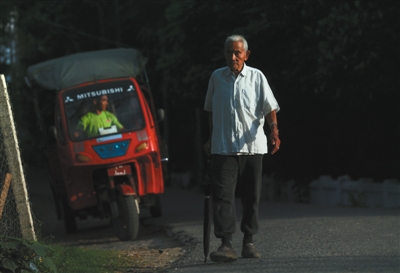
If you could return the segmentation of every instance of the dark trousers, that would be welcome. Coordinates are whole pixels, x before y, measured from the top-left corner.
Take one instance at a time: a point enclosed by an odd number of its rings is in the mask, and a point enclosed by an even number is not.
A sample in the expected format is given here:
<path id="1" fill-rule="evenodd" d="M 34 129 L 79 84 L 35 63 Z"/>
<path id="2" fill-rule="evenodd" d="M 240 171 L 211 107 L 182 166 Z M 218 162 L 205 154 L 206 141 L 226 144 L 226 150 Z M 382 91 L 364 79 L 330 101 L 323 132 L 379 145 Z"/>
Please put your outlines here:
<path id="1" fill-rule="evenodd" d="M 221 238 L 227 235 L 233 234 L 236 230 L 235 190 L 238 185 L 237 193 L 240 195 L 243 209 L 242 211 L 241 230 L 245 235 L 253 235 L 257 233 L 258 229 L 258 206 L 261 192 L 262 164 L 263 155 L 241 155 L 237 156 L 223 155 L 211 155 L 210 162 L 210 176 L 212 191 L 213 217 L 214 225 L 214 233 L 217 238 Z"/>

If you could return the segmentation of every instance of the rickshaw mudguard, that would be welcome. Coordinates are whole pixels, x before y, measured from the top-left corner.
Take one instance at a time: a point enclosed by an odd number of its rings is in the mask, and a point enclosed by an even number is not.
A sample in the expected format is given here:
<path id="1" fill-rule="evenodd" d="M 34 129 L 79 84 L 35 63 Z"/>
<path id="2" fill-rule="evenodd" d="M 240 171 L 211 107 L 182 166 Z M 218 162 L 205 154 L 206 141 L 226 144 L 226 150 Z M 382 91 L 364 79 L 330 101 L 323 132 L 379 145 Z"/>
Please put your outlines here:
<path id="1" fill-rule="evenodd" d="M 135 196 L 136 194 L 136 193 L 132 187 L 132 186 L 125 184 L 119 184 L 118 186 L 117 184 L 117 189 L 120 195 L 121 194 L 123 196 L 132 196 L 130 195 Z"/>
<path id="2" fill-rule="evenodd" d="M 132 175 L 132 171 L 130 165 L 121 165 L 116 167 L 108 168 L 107 171 L 110 182 L 110 187 L 112 190 L 115 186 L 118 192 L 118 193 L 122 195 L 122 196 L 133 195 L 137 195 L 136 192 L 136 186 Z M 119 184 L 115 185 L 114 180 L 115 175 L 116 176 L 123 176 L 128 178 L 128 180 L 129 184 Z"/>

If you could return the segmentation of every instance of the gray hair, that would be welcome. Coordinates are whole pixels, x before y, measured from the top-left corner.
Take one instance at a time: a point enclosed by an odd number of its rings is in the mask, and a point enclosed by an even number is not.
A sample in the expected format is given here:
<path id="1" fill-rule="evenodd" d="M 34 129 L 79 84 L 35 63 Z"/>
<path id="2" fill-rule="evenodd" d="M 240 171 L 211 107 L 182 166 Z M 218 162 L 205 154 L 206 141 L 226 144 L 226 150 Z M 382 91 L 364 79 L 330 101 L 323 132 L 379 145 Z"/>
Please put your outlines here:
<path id="1" fill-rule="evenodd" d="M 248 49 L 248 44 L 245 38 L 241 35 L 235 34 L 236 35 L 232 35 L 228 37 L 227 38 L 225 42 L 225 46 L 228 42 L 242 42 L 243 44 L 244 50 L 247 51 Z"/>

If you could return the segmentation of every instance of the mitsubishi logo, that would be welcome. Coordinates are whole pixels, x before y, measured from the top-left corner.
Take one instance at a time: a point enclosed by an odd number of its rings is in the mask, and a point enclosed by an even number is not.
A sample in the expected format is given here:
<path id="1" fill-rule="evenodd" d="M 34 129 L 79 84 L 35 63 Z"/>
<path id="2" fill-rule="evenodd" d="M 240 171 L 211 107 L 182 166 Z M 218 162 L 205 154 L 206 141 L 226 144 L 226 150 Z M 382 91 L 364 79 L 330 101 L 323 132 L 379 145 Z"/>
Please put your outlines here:
<path id="1" fill-rule="evenodd" d="M 134 91 L 135 90 L 133 86 L 134 85 L 130 85 L 127 91 L 128 92 Z"/>
<path id="2" fill-rule="evenodd" d="M 67 96 L 65 100 L 65 103 L 71 102 L 75 101 L 73 99 L 68 96 Z"/>

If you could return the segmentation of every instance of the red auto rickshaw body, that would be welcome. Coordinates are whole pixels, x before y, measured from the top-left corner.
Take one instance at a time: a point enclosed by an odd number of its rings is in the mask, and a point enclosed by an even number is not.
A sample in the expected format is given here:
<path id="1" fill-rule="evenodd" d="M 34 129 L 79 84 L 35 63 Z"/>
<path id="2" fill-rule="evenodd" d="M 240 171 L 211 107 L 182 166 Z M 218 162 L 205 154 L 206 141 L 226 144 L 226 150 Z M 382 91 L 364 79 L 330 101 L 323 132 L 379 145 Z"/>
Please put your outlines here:
<path id="1" fill-rule="evenodd" d="M 76 217 L 84 219 L 89 215 L 102 218 L 110 217 L 117 236 L 122 240 L 134 239 L 137 235 L 140 207 L 148 208 L 154 217 L 162 216 L 159 197 L 164 191 L 163 168 L 167 160 L 166 148 L 163 146 L 157 122 L 163 119 L 163 114 L 155 121 L 156 113 L 145 68 L 146 60 L 137 49 L 110 49 L 75 54 L 51 60 L 31 66 L 27 71 L 27 83 L 33 82 L 40 86 L 38 90 L 32 86 L 35 95 L 33 99 L 44 141 L 44 150 L 48 160 L 51 179 L 51 188 L 54 194 L 58 217 L 64 219 L 68 233 L 76 232 Z M 45 97 L 50 95 L 53 106 L 38 98 L 38 92 Z"/>
<path id="2" fill-rule="evenodd" d="M 130 166 L 130 169 L 135 170 L 134 179 L 138 196 L 144 196 L 148 194 L 160 194 L 164 192 L 164 188 L 159 140 L 155 123 L 152 116 L 152 112 L 135 78 L 120 78 L 118 79 L 110 79 L 79 85 L 59 92 L 57 96 L 57 102 L 56 109 L 59 108 L 61 123 L 57 129 L 63 133 L 64 141 L 57 141 L 57 148 L 61 165 L 62 180 L 64 181 L 69 204 L 73 210 L 82 209 L 95 206 L 97 202 L 96 193 L 92 182 L 92 174 L 94 170 L 101 168 L 116 169 L 121 166 Z M 108 136 L 103 136 L 80 141 L 75 141 L 69 137 L 68 131 L 72 128 L 68 128 L 67 115 L 62 113 L 66 113 L 65 104 L 65 93 L 72 90 L 89 89 L 91 90 L 96 89 L 104 83 L 114 83 L 117 87 L 119 83 L 126 83 L 127 81 L 133 85 L 137 93 L 138 101 L 141 107 L 145 125 L 140 130 L 123 132 Z M 104 158 L 94 149 L 97 147 L 114 148 L 113 145 L 122 145 L 126 143 L 127 148 L 124 153 L 114 157 Z"/>

